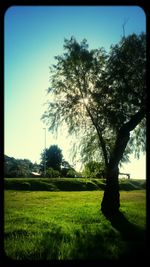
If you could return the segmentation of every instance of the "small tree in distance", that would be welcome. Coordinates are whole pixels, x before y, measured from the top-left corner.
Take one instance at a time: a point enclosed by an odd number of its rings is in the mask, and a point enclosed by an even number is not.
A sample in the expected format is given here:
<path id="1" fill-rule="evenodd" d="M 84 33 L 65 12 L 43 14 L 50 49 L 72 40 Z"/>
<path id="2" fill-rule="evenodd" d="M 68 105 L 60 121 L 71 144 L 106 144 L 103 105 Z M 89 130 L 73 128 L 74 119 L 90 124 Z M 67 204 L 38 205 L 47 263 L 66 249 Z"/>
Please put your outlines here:
<path id="1" fill-rule="evenodd" d="M 46 162 L 46 169 L 50 168 L 54 168 L 52 169 L 59 171 L 61 170 L 61 166 L 63 159 L 62 150 L 56 145 L 51 145 L 48 149 L 44 150 L 41 155 L 41 162 L 42 170 L 44 170 L 44 165 Z"/>
<path id="2" fill-rule="evenodd" d="M 62 177 L 68 177 L 73 178 L 77 176 L 77 172 L 75 170 L 69 163 L 70 162 L 68 162 L 64 160 L 63 159 L 62 164 L 61 173 Z"/>
<path id="3" fill-rule="evenodd" d="M 83 170 L 83 176 L 84 176 L 88 178 L 104 178 L 104 171 L 105 167 L 103 163 L 101 163 L 94 161 L 89 161 L 91 162 L 86 163 Z"/>

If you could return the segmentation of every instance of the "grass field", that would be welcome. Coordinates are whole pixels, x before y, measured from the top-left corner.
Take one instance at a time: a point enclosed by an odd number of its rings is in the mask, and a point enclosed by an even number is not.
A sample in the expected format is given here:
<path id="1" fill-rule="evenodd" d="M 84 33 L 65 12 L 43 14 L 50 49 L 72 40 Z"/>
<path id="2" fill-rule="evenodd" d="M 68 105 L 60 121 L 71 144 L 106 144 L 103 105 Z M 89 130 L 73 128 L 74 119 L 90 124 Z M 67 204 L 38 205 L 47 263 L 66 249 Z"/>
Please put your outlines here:
<path id="1" fill-rule="evenodd" d="M 54 260 L 83 259 L 89 259 L 110 260 L 119 259 L 124 260 L 130 258 L 134 260 L 142 257 L 144 252 L 146 219 L 146 197 L 145 190 L 120 191 L 121 203 L 121 210 L 128 220 L 133 223 L 136 229 L 136 235 L 126 238 L 104 217 L 100 210 L 100 205 L 103 194 L 103 190 L 83 191 L 60 191 L 56 192 L 40 191 L 5 190 L 4 199 L 4 229 L 5 233 L 4 248 L 6 256 L 12 259 L 19 260 Z"/>

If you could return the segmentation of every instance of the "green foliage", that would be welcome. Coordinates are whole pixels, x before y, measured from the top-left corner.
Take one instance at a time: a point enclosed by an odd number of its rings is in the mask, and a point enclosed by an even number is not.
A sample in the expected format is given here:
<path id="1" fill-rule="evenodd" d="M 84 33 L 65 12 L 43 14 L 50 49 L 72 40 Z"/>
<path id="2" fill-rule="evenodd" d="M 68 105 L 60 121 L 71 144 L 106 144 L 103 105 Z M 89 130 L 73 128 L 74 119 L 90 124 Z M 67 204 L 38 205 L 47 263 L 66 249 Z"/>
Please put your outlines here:
<path id="1" fill-rule="evenodd" d="M 117 129 L 124 123 L 130 119 L 132 115 L 136 113 L 140 108 L 145 107 L 146 95 L 146 35 L 143 33 L 138 36 L 135 33 L 125 38 L 122 38 L 118 44 L 111 47 L 106 73 L 107 76 L 105 85 L 109 87 L 108 96 L 106 95 L 107 103 L 107 109 L 109 122 Z M 109 97 L 109 93 L 110 91 L 111 97 Z"/>
<path id="2" fill-rule="evenodd" d="M 51 178 L 60 177 L 61 173 L 57 170 L 55 170 L 52 168 L 48 168 L 46 171 L 46 177 Z"/>
<path id="3" fill-rule="evenodd" d="M 51 67 L 50 80 L 50 87 L 47 92 L 53 96 L 49 102 L 47 109 L 41 118 L 49 125 L 49 130 L 57 130 L 60 125 L 65 121 L 69 128 L 69 133 L 78 133 L 78 140 L 80 140 L 80 148 L 83 161 L 96 160 L 105 162 L 107 164 L 111 156 L 118 137 L 118 133 L 120 128 L 132 119 L 137 112 L 145 109 L 146 91 L 146 36 L 144 32 L 139 35 L 133 34 L 123 37 L 119 43 L 111 47 L 108 54 L 103 48 L 99 49 L 89 50 L 87 42 L 85 39 L 79 44 L 73 36 L 70 40 L 65 39 L 64 44 L 65 53 L 60 56 L 55 56 L 56 64 Z M 128 156 L 136 146 L 137 151 L 144 148 L 144 140 L 145 131 L 141 125 L 144 125 L 142 120 L 138 127 L 138 121 L 133 128 L 132 139 L 138 138 L 138 146 L 133 145 L 134 141 L 128 142 L 128 147 L 120 157 L 123 161 L 128 160 Z M 95 155 L 95 158 L 91 158 L 91 155 Z M 91 142 L 92 138 L 95 141 Z"/>
<path id="4" fill-rule="evenodd" d="M 77 173 L 73 167 L 63 158 L 62 150 L 56 145 L 53 145 L 49 147 L 49 149 L 44 150 L 42 154 L 41 155 L 42 160 L 41 163 L 41 170 L 44 171 L 44 166 L 46 163 L 46 173 L 44 173 L 44 176 L 51 178 L 56 177 L 74 177 L 78 174 Z"/>
<path id="5" fill-rule="evenodd" d="M 125 239 L 120 232 L 116 230 L 100 211 L 97 199 L 101 200 L 103 193 L 99 191 L 77 192 L 31 192 L 9 191 L 5 191 L 4 200 L 4 250 L 7 257 L 14 260 L 63 260 L 86 259 L 111 260 L 120 260 L 121 265 L 124 261 L 139 260 L 140 255 L 143 261 L 144 255 L 144 238 L 146 219 L 146 204 L 145 191 L 141 191 L 121 192 L 122 211 L 128 220 L 134 224 L 136 231 L 133 239 L 132 232 L 129 239 Z"/>
<path id="6" fill-rule="evenodd" d="M 77 173 L 75 170 L 71 169 L 70 168 L 67 172 L 66 178 L 67 177 L 73 178 L 76 177 Z"/>
<path id="7" fill-rule="evenodd" d="M 105 166 L 103 163 L 100 163 L 95 161 L 91 161 L 89 162 L 86 164 L 85 164 L 83 172 L 83 174 L 85 177 L 94 178 L 104 178 L 104 174 Z"/>
<path id="8" fill-rule="evenodd" d="M 131 147 L 131 151 L 135 153 L 135 157 L 139 159 L 139 157 L 140 151 L 145 152 L 146 150 L 146 119 L 144 119 L 135 129 L 132 133 L 131 136 L 129 143 L 130 147 Z"/>
<path id="9" fill-rule="evenodd" d="M 62 177 L 71 177 L 69 178 L 73 177 L 71 178 L 75 177 L 78 177 L 78 174 L 75 170 L 67 161 L 63 160 L 62 162 L 61 173 Z"/>
<path id="10" fill-rule="evenodd" d="M 16 159 L 12 157 L 6 156 L 5 154 L 4 159 L 4 171 L 5 177 L 29 177 L 31 176 L 31 172 L 33 171 L 35 166 L 34 165 L 30 160 L 26 159 Z"/>
<path id="11" fill-rule="evenodd" d="M 41 160 L 42 171 L 44 169 L 44 165 L 46 162 L 46 168 L 51 168 L 55 170 L 60 171 L 62 162 L 63 160 L 62 150 L 56 145 L 52 145 L 47 149 L 45 149 L 41 155 L 42 162 Z"/>

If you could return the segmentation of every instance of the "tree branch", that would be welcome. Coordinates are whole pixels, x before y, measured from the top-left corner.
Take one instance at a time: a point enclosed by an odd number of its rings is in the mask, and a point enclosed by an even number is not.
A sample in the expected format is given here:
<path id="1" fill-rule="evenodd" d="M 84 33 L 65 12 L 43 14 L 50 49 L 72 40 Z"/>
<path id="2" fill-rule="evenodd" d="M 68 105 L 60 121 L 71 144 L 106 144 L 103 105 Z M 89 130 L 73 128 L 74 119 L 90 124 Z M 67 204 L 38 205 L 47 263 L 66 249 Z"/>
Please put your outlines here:
<path id="1" fill-rule="evenodd" d="M 119 163 L 123 156 L 125 149 L 130 138 L 130 131 L 132 131 L 141 121 L 144 118 L 145 114 L 145 110 L 143 107 L 141 110 L 136 113 L 136 114 L 131 117 L 130 121 L 124 124 L 120 129 L 118 133 L 115 145 L 114 150 L 110 159 L 109 166 L 112 167 L 118 166 Z"/>
<path id="2" fill-rule="evenodd" d="M 106 146 L 104 139 L 101 133 L 101 131 L 99 127 L 95 121 L 93 116 L 90 110 L 84 100 L 84 96 L 82 91 L 80 82 L 78 76 L 79 78 L 79 74 L 76 68 L 75 67 L 75 71 L 77 78 L 77 79 L 79 90 L 83 100 L 83 102 L 85 106 L 87 112 L 89 116 L 90 117 L 93 124 L 97 132 L 99 138 L 100 144 L 102 149 L 105 162 L 106 168 L 108 165 L 108 157 L 107 153 Z"/>
<path id="3" fill-rule="evenodd" d="M 105 162 L 106 168 L 108 165 L 108 157 L 107 153 L 106 146 L 104 139 L 101 133 L 101 131 L 99 127 L 95 122 L 93 117 L 89 109 L 85 103 L 85 105 L 86 109 L 88 114 L 89 114 L 89 118 L 90 117 L 95 128 L 97 132 L 99 138 L 100 144 L 102 149 Z"/>
<path id="4" fill-rule="evenodd" d="M 141 108 L 141 110 L 140 110 L 135 114 L 131 117 L 131 119 L 120 128 L 120 133 L 123 133 L 125 131 L 129 132 L 133 130 L 141 121 L 145 116 L 146 112 L 145 108 Z"/>

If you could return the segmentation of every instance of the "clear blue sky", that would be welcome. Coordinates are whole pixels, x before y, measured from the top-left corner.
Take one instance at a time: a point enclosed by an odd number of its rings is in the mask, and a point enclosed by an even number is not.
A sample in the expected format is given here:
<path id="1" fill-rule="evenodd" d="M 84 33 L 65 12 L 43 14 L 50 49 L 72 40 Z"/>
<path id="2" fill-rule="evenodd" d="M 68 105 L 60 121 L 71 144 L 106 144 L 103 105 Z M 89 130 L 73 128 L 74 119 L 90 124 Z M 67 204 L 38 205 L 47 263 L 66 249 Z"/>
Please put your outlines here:
<path id="1" fill-rule="evenodd" d="M 4 101 L 5 131 L 5 154 L 17 158 L 27 158 L 34 162 L 40 160 L 40 154 L 44 148 L 44 132 L 43 127 L 45 127 L 40 119 L 45 109 L 43 105 L 47 101 L 46 90 L 49 85 L 49 66 L 54 63 L 54 56 L 59 55 L 63 53 L 63 48 L 64 38 L 69 38 L 73 35 L 79 41 L 86 37 L 90 49 L 94 48 L 103 47 L 108 51 L 111 44 L 117 43 L 123 34 L 123 23 L 126 22 L 125 29 L 125 34 L 128 35 L 134 32 L 138 34 L 146 30 L 146 18 L 142 9 L 137 6 L 122 6 L 118 7 L 112 6 L 45 6 L 32 6 L 13 6 L 7 10 L 5 15 L 4 32 L 4 76 L 4 91 L 5 97 Z M 46 143 L 48 147 L 53 144 L 57 144 L 62 148 L 64 156 L 70 163 L 71 161 L 69 150 L 71 140 L 67 139 L 67 143 L 65 134 L 60 136 L 56 139 L 51 133 L 47 133 Z M 140 161 L 135 161 L 131 156 L 132 164 L 126 165 L 124 171 L 130 171 L 131 176 L 143 176 L 137 178 L 145 178 L 145 156 L 142 155 Z"/>

